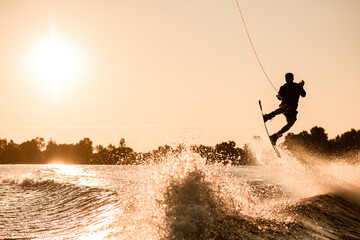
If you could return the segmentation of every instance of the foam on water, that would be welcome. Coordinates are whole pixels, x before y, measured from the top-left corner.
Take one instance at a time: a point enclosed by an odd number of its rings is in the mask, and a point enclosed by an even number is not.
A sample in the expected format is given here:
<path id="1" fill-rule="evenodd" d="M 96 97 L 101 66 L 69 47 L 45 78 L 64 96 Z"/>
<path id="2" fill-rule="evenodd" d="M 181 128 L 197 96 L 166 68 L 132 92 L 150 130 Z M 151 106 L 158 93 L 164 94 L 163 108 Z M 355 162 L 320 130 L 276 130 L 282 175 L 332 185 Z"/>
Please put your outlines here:
<path id="1" fill-rule="evenodd" d="M 292 224 L 292 220 L 287 216 L 280 213 L 288 199 L 276 198 L 270 193 L 271 197 L 264 198 L 262 192 L 258 191 L 242 180 L 230 175 L 222 165 L 209 166 L 205 164 L 205 160 L 198 155 L 188 150 L 184 150 L 180 155 L 169 156 L 161 163 L 154 168 L 153 180 L 155 185 L 149 184 L 151 190 L 157 189 L 158 193 L 155 198 L 158 202 L 158 209 L 160 216 L 166 216 L 160 218 L 158 223 L 162 231 L 159 238 L 172 239 L 188 239 L 235 238 L 240 235 L 245 237 L 251 235 L 251 231 L 243 231 L 247 228 L 252 229 L 253 232 L 262 232 L 268 230 L 280 229 L 286 232 L 289 224 Z"/>
<path id="2" fill-rule="evenodd" d="M 148 165 L 135 166 L 34 166 L 29 170 L 24 167 L 15 174 L 10 173 L 17 166 L 8 166 L 7 173 L 2 176 L 0 199 L 0 238 L 26 238 L 49 239 L 63 238 L 80 239 L 272 239 L 305 239 L 332 238 L 337 239 L 360 236 L 360 223 L 359 192 L 360 166 L 341 163 L 324 163 L 323 159 L 314 158 L 305 163 L 301 162 L 284 149 L 280 149 L 283 158 L 277 158 L 270 146 L 257 140 L 248 144 L 258 159 L 259 166 L 224 166 L 220 164 L 207 165 L 205 159 L 186 148 L 163 157 L 162 161 Z"/>
<path id="3" fill-rule="evenodd" d="M 285 148 L 280 148 L 282 158 L 277 158 L 274 153 L 271 153 L 271 148 L 258 139 L 256 139 L 249 145 L 256 154 L 259 165 L 266 166 L 276 166 L 276 172 L 274 172 L 274 176 L 285 189 L 291 192 L 298 197 L 304 198 L 327 193 L 343 195 L 343 197 L 349 196 L 348 200 L 352 200 L 360 204 L 359 198 L 355 196 L 360 196 L 360 188 L 358 187 L 360 182 L 360 165 L 346 163 L 340 159 L 333 161 L 312 156 L 304 152 L 304 156 L 306 156 L 306 162 L 300 161 L 293 156 Z M 352 162 L 359 162 L 357 159 Z"/>

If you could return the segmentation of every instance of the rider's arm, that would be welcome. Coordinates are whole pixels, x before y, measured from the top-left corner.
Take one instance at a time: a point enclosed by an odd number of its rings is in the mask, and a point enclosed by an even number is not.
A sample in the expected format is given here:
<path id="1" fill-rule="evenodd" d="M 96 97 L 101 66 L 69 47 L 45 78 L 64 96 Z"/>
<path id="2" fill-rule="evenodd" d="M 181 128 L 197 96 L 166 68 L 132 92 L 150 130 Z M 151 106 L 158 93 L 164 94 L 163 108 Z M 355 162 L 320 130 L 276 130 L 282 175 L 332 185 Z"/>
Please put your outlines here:
<path id="1" fill-rule="evenodd" d="M 283 100 L 284 96 L 284 90 L 285 92 L 284 86 L 281 86 L 277 96 L 276 96 L 281 102 Z"/>
<path id="2" fill-rule="evenodd" d="M 299 84 L 300 88 L 301 87 L 300 91 L 300 95 L 303 97 L 307 96 L 306 95 L 306 93 L 303 87 L 305 83 L 303 79 Z"/>

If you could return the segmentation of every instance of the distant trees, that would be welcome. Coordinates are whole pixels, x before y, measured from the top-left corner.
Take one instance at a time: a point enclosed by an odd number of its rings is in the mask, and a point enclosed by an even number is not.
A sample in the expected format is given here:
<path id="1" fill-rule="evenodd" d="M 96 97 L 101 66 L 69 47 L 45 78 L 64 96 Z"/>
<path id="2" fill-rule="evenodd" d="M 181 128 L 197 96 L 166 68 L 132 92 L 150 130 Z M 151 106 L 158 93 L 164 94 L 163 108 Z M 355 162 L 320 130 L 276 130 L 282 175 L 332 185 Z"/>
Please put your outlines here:
<path id="1" fill-rule="evenodd" d="M 244 146 L 244 149 L 235 147 L 236 143 L 233 141 L 229 141 L 227 142 L 223 142 L 219 144 L 216 144 L 215 148 L 201 145 L 193 147 L 193 150 L 198 153 L 204 158 L 206 158 L 208 163 L 220 162 L 224 164 L 241 165 L 252 165 L 256 163 L 255 158 L 249 149 L 247 145 Z"/>
<path id="2" fill-rule="evenodd" d="M 9 142 L 5 139 L 0 139 L 0 164 L 37 164 L 54 163 L 77 164 L 121 164 L 125 165 L 134 164 L 146 164 L 151 162 L 158 163 L 170 156 L 175 157 L 188 147 L 180 143 L 175 149 L 168 145 L 160 146 L 155 150 L 145 153 L 138 153 L 133 151 L 133 149 L 127 146 L 124 138 L 120 139 L 119 145 L 115 146 L 111 144 L 106 147 L 99 145 L 93 147 L 93 143 L 88 137 L 81 140 L 76 144 L 57 144 L 55 141 L 51 140 L 46 143 L 43 138 L 36 138 L 17 145 L 11 139 Z M 233 141 L 219 143 L 215 147 L 200 145 L 194 145 L 190 147 L 192 151 L 199 153 L 202 157 L 206 159 L 207 163 L 214 163 L 219 162 L 224 164 L 241 165 L 255 164 L 255 160 L 247 146 L 245 145 L 244 149 L 236 147 L 236 143 Z"/>
<path id="3" fill-rule="evenodd" d="M 99 145 L 95 147 L 95 152 L 93 155 L 93 157 L 90 162 L 92 164 L 136 164 L 136 154 L 131 147 L 126 147 L 125 139 L 123 138 L 122 138 L 119 143 L 119 147 L 115 147 L 115 146 L 110 144 L 108 147 L 104 148 L 103 146 Z"/>
<path id="4" fill-rule="evenodd" d="M 25 164 L 37 162 L 38 164 L 43 162 L 42 154 L 41 150 L 42 151 L 45 146 L 44 139 L 42 138 L 38 138 L 19 144 L 14 143 L 11 139 L 9 142 L 5 139 L 0 139 L 0 164 L 6 164 L 21 163 Z"/>
<path id="5" fill-rule="evenodd" d="M 99 145 L 93 147 L 93 142 L 88 138 L 84 138 L 75 144 L 57 144 L 55 141 L 51 140 L 46 143 L 43 138 L 36 138 L 19 144 L 15 143 L 11 140 L 4 139 L 0 139 L 0 164 L 41 164 L 57 162 L 57 163 L 86 164 L 147 164 L 151 162 L 156 163 L 162 161 L 170 156 L 175 157 L 188 147 L 182 144 L 174 148 L 168 145 L 160 146 L 156 149 L 145 153 L 137 153 L 131 148 L 127 146 L 124 138 L 120 139 L 118 147 L 111 144 L 106 147 Z M 303 151 L 299 151 L 300 148 L 310 153 L 328 157 L 351 156 L 360 152 L 360 130 L 351 130 L 340 135 L 333 139 L 328 139 L 328 135 L 322 127 L 314 126 L 309 132 L 303 131 L 298 134 L 289 133 L 285 137 L 284 146 L 289 150 L 293 152 L 296 157 L 301 157 Z M 216 147 L 200 145 L 193 145 L 189 148 L 205 159 L 207 164 L 218 163 L 237 165 L 252 165 L 256 164 L 256 159 L 246 144 L 243 148 L 237 147 L 235 141 L 228 141 L 214 145 Z"/>
<path id="6" fill-rule="evenodd" d="M 18 146 L 18 158 L 20 162 L 25 163 L 32 163 L 38 161 L 43 162 L 42 156 L 41 152 L 45 146 L 44 139 L 42 138 L 37 138 L 35 139 L 30 140 L 32 141 L 27 141 L 23 143 Z"/>
<path id="7" fill-rule="evenodd" d="M 330 141 L 330 146 L 334 153 L 338 154 L 351 153 L 349 154 L 358 153 L 360 150 L 360 130 L 351 129 L 351 131 L 346 132 L 338 136 L 334 139 Z"/>
<path id="8" fill-rule="evenodd" d="M 55 141 L 51 140 L 48 142 L 42 154 L 44 162 L 48 163 L 53 161 L 56 162 L 70 163 L 81 164 L 87 164 L 90 159 L 92 159 L 93 151 L 92 141 L 88 138 L 81 139 L 78 144 L 57 144 Z"/>
<path id="9" fill-rule="evenodd" d="M 329 157 L 350 156 L 359 153 L 360 149 L 360 130 L 356 130 L 352 129 L 349 131 L 337 136 L 333 139 L 329 139 L 327 134 L 323 128 L 316 126 L 311 129 L 309 134 L 307 131 L 303 131 L 298 134 L 288 133 L 285 139 L 284 145 L 291 151 L 296 151 L 298 147 L 302 147 L 311 153 L 320 155 L 325 157 Z"/>
<path id="10" fill-rule="evenodd" d="M 0 160 L 1 164 L 20 163 L 20 159 L 19 154 L 20 156 L 19 149 L 19 145 L 15 143 L 14 143 L 11 139 L 9 143 L 6 139 L 2 139 L 1 141 Z"/>
<path id="11" fill-rule="evenodd" d="M 56 161 L 64 163 L 68 163 L 85 164 L 91 159 L 93 154 L 93 150 L 92 143 L 89 138 L 85 138 L 81 140 L 78 144 L 57 144 L 55 141 L 51 140 L 46 144 L 43 138 L 36 138 L 29 141 L 19 144 L 14 143 L 11 139 L 9 143 L 6 139 L 0 139 L 0 164 L 38 164 L 51 163 L 52 161 Z"/>

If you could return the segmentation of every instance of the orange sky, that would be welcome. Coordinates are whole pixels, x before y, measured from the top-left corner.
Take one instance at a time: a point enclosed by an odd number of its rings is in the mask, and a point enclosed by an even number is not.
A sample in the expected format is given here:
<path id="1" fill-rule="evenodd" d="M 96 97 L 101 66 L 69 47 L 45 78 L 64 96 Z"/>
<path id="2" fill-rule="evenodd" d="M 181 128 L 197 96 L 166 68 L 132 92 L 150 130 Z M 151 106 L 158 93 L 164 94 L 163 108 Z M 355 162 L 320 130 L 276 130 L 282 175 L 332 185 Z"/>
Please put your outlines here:
<path id="1" fill-rule="evenodd" d="M 260 97 L 267 113 L 279 105 L 274 92 L 257 63 L 246 35 L 234 0 L 225 1 L 213 0 L 120 0 L 39 1 L 1 0 L 0 5 L 0 137 L 20 142 L 37 137 L 51 138 L 59 143 L 77 142 L 84 137 L 89 137 L 98 145 L 118 144 L 120 138 L 125 137 L 128 145 L 138 151 L 150 150 L 164 144 L 174 144 L 182 141 L 210 145 L 233 139 L 241 146 L 255 135 L 265 135 L 257 103 Z M 360 129 L 360 93 L 360 0 L 239 0 L 249 31 L 262 62 L 273 84 L 278 88 L 284 83 L 284 74 L 289 71 L 295 73 L 295 81 L 305 80 L 306 98 L 300 100 L 298 120 L 290 131 L 297 133 L 317 125 L 325 128 L 331 138 L 352 128 Z M 269 123 L 270 132 L 277 131 L 286 121 L 281 115 Z"/>

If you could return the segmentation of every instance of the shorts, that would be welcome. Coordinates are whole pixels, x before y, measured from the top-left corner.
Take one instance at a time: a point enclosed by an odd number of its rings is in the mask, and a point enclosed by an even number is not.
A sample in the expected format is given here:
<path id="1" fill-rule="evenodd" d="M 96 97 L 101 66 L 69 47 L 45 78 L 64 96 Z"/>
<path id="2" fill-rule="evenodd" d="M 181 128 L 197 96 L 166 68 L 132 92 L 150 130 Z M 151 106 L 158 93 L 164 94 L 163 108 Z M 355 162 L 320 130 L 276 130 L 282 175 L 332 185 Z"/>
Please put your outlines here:
<path id="1" fill-rule="evenodd" d="M 288 105 L 284 104 L 282 104 L 279 106 L 283 109 L 283 113 L 288 121 L 289 118 L 295 118 L 296 121 L 298 112 L 297 110 L 292 108 Z"/>

